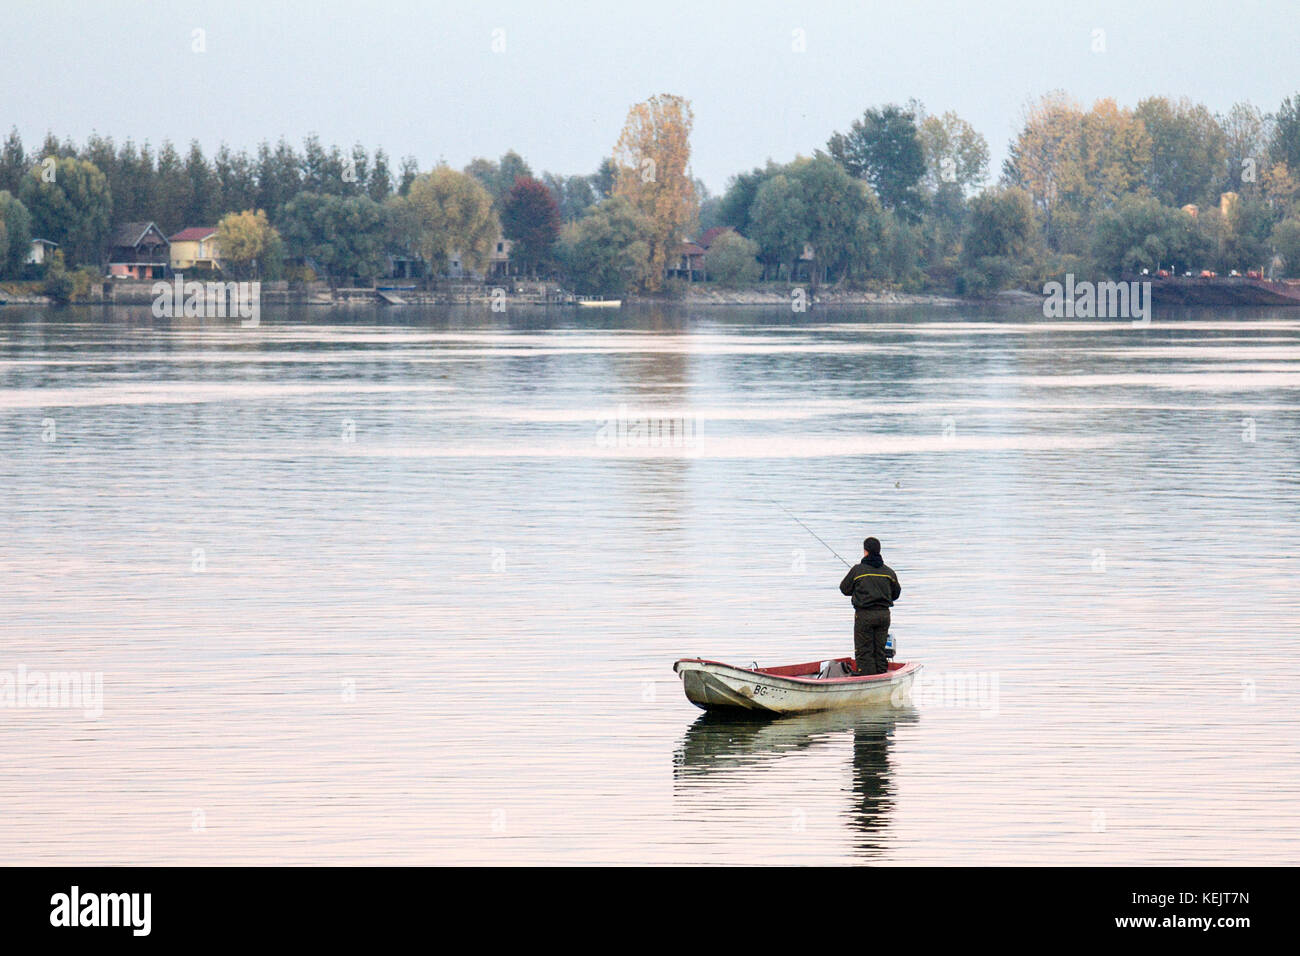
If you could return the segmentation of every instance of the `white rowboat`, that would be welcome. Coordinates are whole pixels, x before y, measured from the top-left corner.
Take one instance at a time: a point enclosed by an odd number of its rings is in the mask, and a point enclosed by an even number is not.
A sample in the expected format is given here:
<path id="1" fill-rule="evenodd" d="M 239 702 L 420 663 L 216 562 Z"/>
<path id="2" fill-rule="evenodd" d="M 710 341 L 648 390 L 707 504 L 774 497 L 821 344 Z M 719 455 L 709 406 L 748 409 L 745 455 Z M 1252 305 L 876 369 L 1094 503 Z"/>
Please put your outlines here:
<path id="1" fill-rule="evenodd" d="M 738 710 L 774 714 L 790 714 L 852 708 L 903 708 L 909 703 L 912 681 L 923 665 L 918 662 L 889 663 L 887 672 L 877 675 L 818 678 L 826 662 L 819 661 L 778 667 L 744 668 L 702 659 L 681 659 L 674 664 L 674 671 L 681 677 L 685 694 L 692 703 L 705 710 Z M 828 663 L 852 665 L 852 658 L 841 658 Z"/>

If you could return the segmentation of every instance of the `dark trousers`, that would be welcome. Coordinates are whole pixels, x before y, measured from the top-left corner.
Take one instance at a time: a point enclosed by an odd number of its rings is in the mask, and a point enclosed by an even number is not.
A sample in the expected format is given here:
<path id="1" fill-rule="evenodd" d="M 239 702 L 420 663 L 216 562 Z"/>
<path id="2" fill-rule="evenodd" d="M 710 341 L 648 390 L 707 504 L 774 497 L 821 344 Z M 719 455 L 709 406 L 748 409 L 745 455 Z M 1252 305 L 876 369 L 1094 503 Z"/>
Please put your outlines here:
<path id="1" fill-rule="evenodd" d="M 856 666 L 859 673 L 866 674 L 875 674 L 887 672 L 886 643 L 890 625 L 890 608 L 881 607 L 855 611 L 854 624 L 854 641 Z"/>

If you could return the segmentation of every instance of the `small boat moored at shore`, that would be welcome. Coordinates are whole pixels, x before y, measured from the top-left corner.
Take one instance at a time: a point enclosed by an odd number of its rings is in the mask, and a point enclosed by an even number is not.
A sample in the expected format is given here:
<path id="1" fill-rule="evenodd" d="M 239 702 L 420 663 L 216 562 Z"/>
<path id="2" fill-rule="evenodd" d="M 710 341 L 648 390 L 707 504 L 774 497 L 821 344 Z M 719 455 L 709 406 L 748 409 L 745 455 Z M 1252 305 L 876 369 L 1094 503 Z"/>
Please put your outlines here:
<path id="1" fill-rule="evenodd" d="M 918 662 L 891 662 L 886 673 L 863 676 L 818 676 L 845 671 L 852 663 L 852 657 L 783 666 L 744 668 L 702 659 L 682 659 L 674 663 L 674 671 L 680 676 L 687 699 L 701 709 L 751 711 L 776 715 L 862 707 L 903 707 L 907 705 L 912 681 L 923 666 Z"/>
<path id="2" fill-rule="evenodd" d="M 578 299 L 576 303 L 578 307 L 587 308 L 621 308 L 622 304 L 622 300 L 604 299 Z"/>

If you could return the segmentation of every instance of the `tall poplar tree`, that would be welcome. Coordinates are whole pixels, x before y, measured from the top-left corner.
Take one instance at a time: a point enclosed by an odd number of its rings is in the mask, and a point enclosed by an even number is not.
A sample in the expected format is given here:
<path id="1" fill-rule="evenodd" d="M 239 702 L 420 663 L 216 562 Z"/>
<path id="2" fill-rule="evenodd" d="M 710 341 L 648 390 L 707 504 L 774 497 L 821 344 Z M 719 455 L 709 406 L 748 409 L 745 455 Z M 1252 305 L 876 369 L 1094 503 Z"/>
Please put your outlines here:
<path id="1" fill-rule="evenodd" d="M 693 227 L 698 213 L 696 192 L 689 168 L 690 152 L 689 138 L 693 127 L 693 113 L 687 100 L 676 95 L 660 94 L 631 107 L 613 154 L 617 172 L 613 190 L 615 196 L 625 198 L 647 220 L 649 232 L 646 237 L 649 267 L 645 282 L 648 292 L 661 288 L 665 271 L 686 231 Z"/>

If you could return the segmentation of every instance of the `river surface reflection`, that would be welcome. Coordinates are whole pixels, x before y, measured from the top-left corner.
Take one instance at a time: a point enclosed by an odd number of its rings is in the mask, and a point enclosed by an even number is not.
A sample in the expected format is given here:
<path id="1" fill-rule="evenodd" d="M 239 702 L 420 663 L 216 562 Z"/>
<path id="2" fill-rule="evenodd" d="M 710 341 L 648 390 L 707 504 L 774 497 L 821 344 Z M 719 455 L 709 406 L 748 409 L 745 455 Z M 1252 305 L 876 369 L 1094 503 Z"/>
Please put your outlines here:
<path id="1" fill-rule="evenodd" d="M 261 325 L 154 318 L 142 309 L 0 310 L 0 672 L 101 674 L 102 714 L 41 706 L 0 706 L 0 859 L 10 863 L 1203 863 L 1300 863 L 1300 316 L 1293 312 L 1158 312 L 1148 329 L 1106 321 L 1048 322 L 1032 309 L 885 308 L 832 311 L 625 309 L 611 315 L 390 308 L 263 310 Z M 698 716 L 670 668 L 682 656 L 779 665 L 851 653 L 851 612 L 836 588 L 843 566 L 772 502 L 786 506 L 847 556 L 872 532 L 904 584 L 893 627 L 901 658 L 926 664 L 912 712 L 744 723 Z"/>

